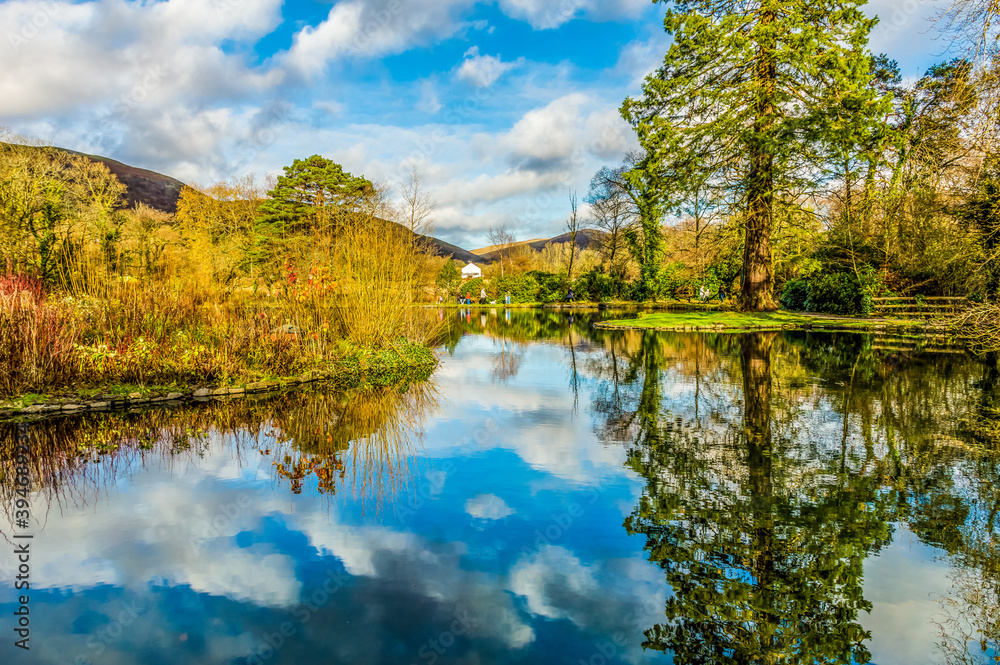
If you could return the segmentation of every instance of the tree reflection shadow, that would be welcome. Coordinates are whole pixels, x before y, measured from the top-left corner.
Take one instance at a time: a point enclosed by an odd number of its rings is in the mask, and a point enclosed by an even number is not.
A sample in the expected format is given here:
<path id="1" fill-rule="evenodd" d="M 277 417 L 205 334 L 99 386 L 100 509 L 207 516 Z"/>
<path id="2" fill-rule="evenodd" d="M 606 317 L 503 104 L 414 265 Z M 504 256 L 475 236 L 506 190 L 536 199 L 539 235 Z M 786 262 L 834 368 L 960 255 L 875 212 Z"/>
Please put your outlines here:
<path id="1" fill-rule="evenodd" d="M 996 384 L 983 385 L 984 366 L 967 358 L 898 357 L 873 350 L 867 338 L 765 333 L 685 336 L 648 333 L 604 341 L 608 353 L 596 360 L 605 385 L 595 393 L 593 406 L 599 417 L 597 431 L 607 443 L 623 442 L 629 449 L 628 465 L 646 480 L 644 494 L 624 525 L 628 533 L 643 536 L 649 560 L 663 569 L 671 592 L 665 605 L 665 620 L 645 630 L 643 647 L 671 653 L 675 663 L 868 662 L 870 636 L 859 620 L 873 606 L 864 596 L 864 562 L 891 542 L 894 526 L 901 522 L 926 543 L 943 549 L 953 569 L 955 589 L 942 603 L 948 626 L 940 646 L 950 662 L 986 662 L 958 658 L 959 648 L 971 644 L 978 654 L 996 655 L 996 570 L 1000 562 L 997 527 L 998 458 L 995 453 L 951 433 L 964 414 L 981 412 L 983 401 L 995 400 Z M 708 400 L 704 399 L 705 375 L 711 376 Z"/>
<path id="2" fill-rule="evenodd" d="M 214 447 L 231 455 L 240 467 L 269 466 L 273 478 L 297 495 L 308 488 L 329 496 L 344 488 L 380 503 L 409 482 L 411 460 L 422 435 L 422 424 L 437 408 L 437 388 L 430 382 L 394 388 L 375 388 L 344 393 L 298 392 L 131 412 L 85 414 L 33 422 L 0 424 L 0 500 L 11 507 L 15 489 L 16 443 L 23 440 L 29 447 L 28 465 L 34 491 L 51 505 L 83 504 L 90 496 L 108 489 L 138 469 L 156 467 L 170 469 L 196 465 Z"/>
<path id="3" fill-rule="evenodd" d="M 644 534 L 650 559 L 662 568 L 673 591 L 666 604 L 666 622 L 647 629 L 644 647 L 671 652 L 677 663 L 865 662 L 870 658 L 864 642 L 869 636 L 857 621 L 859 611 L 872 608 L 862 595 L 862 561 L 885 545 L 891 533 L 885 519 L 886 508 L 870 479 L 837 473 L 836 468 L 811 468 L 810 460 L 790 456 L 773 437 L 771 350 L 774 334 L 748 334 L 739 339 L 739 363 L 742 375 L 743 423 L 730 423 L 722 428 L 697 428 L 678 422 L 664 423 L 659 408 L 646 402 L 657 399 L 656 390 L 644 383 L 641 400 L 643 444 L 632 451 L 630 464 L 649 480 L 647 491 L 625 525 L 630 534 Z M 647 375 L 656 362 L 647 354 Z"/>

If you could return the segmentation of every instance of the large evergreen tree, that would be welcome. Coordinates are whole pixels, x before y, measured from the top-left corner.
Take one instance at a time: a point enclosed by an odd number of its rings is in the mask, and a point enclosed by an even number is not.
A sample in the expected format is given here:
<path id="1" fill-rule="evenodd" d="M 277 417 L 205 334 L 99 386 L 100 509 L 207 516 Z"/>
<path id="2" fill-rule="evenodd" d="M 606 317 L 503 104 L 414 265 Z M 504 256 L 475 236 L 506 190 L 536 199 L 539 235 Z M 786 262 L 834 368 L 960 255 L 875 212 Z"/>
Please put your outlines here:
<path id="1" fill-rule="evenodd" d="M 261 207 L 262 222 L 272 227 L 278 236 L 297 231 L 328 231 L 334 223 L 338 214 L 355 208 L 359 200 L 374 189 L 372 183 L 363 177 L 353 175 L 343 170 L 341 165 L 318 155 L 314 155 L 304 160 L 294 160 L 291 166 L 284 167 L 284 175 L 278 177 L 276 185 L 268 194 L 268 199 Z"/>
<path id="2" fill-rule="evenodd" d="M 771 233 L 775 202 L 783 197 L 791 199 L 819 181 L 818 167 L 828 145 L 845 134 L 845 125 L 870 122 L 880 102 L 869 85 L 871 60 L 865 45 L 874 22 L 860 12 L 861 0 L 694 0 L 671 2 L 663 24 L 673 40 L 661 68 L 645 80 L 643 97 L 626 99 L 621 113 L 635 128 L 649 159 L 644 165 L 667 189 L 664 198 L 675 206 L 698 189 L 710 185 L 737 194 L 745 227 L 740 305 L 745 311 L 774 309 L 772 276 Z M 845 104 L 856 112 L 845 116 Z"/>

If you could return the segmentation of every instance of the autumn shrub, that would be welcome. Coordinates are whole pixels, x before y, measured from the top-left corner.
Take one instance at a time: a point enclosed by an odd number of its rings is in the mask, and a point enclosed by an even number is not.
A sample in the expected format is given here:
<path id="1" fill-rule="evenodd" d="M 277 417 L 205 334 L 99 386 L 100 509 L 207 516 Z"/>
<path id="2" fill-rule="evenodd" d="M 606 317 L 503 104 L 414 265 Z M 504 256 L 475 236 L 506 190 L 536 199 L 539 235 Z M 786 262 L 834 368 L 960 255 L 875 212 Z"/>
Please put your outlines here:
<path id="1" fill-rule="evenodd" d="M 325 299 L 334 305 L 331 324 L 337 336 L 363 348 L 379 349 L 395 346 L 400 338 L 423 343 L 432 333 L 425 317 L 419 316 L 412 307 L 418 287 L 418 277 L 423 261 L 424 248 L 404 227 L 384 221 L 394 215 L 383 192 L 375 191 L 358 207 L 358 211 L 344 216 L 330 243 L 329 269 L 336 283 L 335 296 Z"/>
<path id="2" fill-rule="evenodd" d="M 387 221 L 398 217 L 383 190 L 365 188 L 362 197 L 333 211 L 322 228 L 311 228 L 304 218 L 291 225 L 262 222 L 258 212 L 264 194 L 250 181 L 200 192 L 186 191 L 175 219 L 148 209 L 120 210 L 124 188 L 105 170 L 46 151 L 0 149 L 0 175 L 11 175 L 41 191 L 52 180 L 53 195 L 25 198 L 23 216 L 0 200 L 0 219 L 8 232 L 0 235 L 0 261 L 9 267 L 0 282 L 0 390 L 5 394 L 46 391 L 75 384 L 213 384 L 291 375 L 341 362 L 355 349 L 403 355 L 408 342 L 424 343 L 438 324 L 411 307 L 427 264 L 427 250 L 411 232 Z M 41 242 L 23 229 L 43 222 L 58 243 Z M 108 195 L 98 200 L 91 195 L 99 184 Z M 19 270 L 33 271 L 43 279 L 18 274 Z"/>
<path id="3" fill-rule="evenodd" d="M 22 275 L 5 275 L 0 278 L 0 394 L 8 395 L 30 391 L 46 385 L 71 382 L 78 375 L 74 358 L 74 349 L 79 337 L 79 329 L 68 311 L 48 299 L 44 284 L 35 278 Z"/>

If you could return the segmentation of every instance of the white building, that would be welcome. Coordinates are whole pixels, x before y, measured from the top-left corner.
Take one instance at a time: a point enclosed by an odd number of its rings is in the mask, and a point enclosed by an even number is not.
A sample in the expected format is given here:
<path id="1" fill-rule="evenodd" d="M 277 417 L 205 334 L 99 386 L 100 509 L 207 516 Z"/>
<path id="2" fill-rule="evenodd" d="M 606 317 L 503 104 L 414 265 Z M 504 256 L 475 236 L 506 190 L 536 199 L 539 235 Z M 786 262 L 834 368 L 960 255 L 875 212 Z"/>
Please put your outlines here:
<path id="1" fill-rule="evenodd" d="M 479 267 L 472 263 L 470 263 L 462 269 L 461 274 L 463 280 L 468 279 L 477 278 L 482 276 L 482 271 Z"/>

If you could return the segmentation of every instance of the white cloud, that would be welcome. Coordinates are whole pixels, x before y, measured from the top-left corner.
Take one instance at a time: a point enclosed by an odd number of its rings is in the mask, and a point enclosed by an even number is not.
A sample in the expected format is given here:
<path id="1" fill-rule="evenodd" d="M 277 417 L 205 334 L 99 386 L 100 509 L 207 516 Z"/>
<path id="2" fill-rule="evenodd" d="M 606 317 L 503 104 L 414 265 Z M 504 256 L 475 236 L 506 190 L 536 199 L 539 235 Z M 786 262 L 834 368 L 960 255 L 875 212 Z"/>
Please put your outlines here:
<path id="1" fill-rule="evenodd" d="M 467 25 L 457 18 L 459 11 L 475 4 L 474 0 L 345 0 L 334 5 L 325 20 L 316 26 L 307 26 L 295 35 L 292 46 L 285 58 L 286 66 L 307 76 L 317 76 L 329 63 L 346 56 L 375 57 L 403 52 L 411 47 L 452 36 Z"/>
<path id="2" fill-rule="evenodd" d="M 466 52 L 462 63 L 455 74 L 458 79 L 479 87 L 486 87 L 492 85 L 506 72 L 516 67 L 518 63 L 504 62 L 498 56 L 480 55 L 478 46 L 474 46 Z"/>
<path id="3" fill-rule="evenodd" d="M 308 75 L 320 73 L 328 62 L 354 49 L 361 50 L 354 42 L 361 44 L 363 4 L 359 2 L 342 2 L 333 6 L 327 18 L 317 26 L 307 26 L 295 35 L 293 44 L 287 55 L 286 64 L 290 67 Z M 384 47 L 389 45 L 383 41 Z"/>
<path id="4" fill-rule="evenodd" d="M 500 7 L 508 16 L 528 22 L 533 28 L 540 30 L 557 28 L 573 19 L 583 16 L 596 20 L 603 21 L 633 19 L 649 6 L 648 0 L 500 0 Z"/>
<path id="5" fill-rule="evenodd" d="M 646 76 L 657 70 L 662 64 L 670 43 L 670 38 L 661 28 L 652 31 L 648 39 L 634 41 L 627 44 L 622 48 L 615 69 L 620 77 L 629 82 L 632 94 L 640 93 L 640 87 Z"/>
<path id="6" fill-rule="evenodd" d="M 500 520 L 514 513 L 514 510 L 501 498 L 493 494 L 482 494 L 467 500 L 465 506 L 465 511 L 473 517 L 486 520 Z"/>
<path id="7" fill-rule="evenodd" d="M 589 155 L 604 160 L 617 160 L 634 142 L 631 130 L 618 114 L 617 107 L 597 102 L 588 95 L 574 92 L 556 99 L 545 106 L 528 112 L 495 144 L 506 153 L 511 163 L 521 168 L 537 171 L 564 170 L 572 163 L 581 167 Z"/>
<path id="8" fill-rule="evenodd" d="M 496 175 L 480 175 L 470 179 L 457 178 L 451 182 L 457 187 L 449 187 L 440 193 L 439 202 L 444 205 L 454 204 L 469 205 L 489 203 L 533 193 L 565 182 L 563 174 L 554 173 L 542 175 L 528 171 L 509 170 Z"/>
<path id="9" fill-rule="evenodd" d="M 0 71 L 0 114 L 7 116 L 27 116 L 48 112 L 56 113 L 100 103 L 117 115 L 143 105 L 155 105 L 179 98 L 217 99 L 270 88 L 282 80 L 280 71 L 259 73 L 249 70 L 241 56 L 226 53 L 218 46 L 223 40 L 252 38 L 269 32 L 280 23 L 280 0 L 244 0 L 237 9 L 221 11 L 197 0 L 169 0 L 150 4 L 124 3 L 111 0 L 77 3 L 8 2 L 0 4 L 0 24 L 8 28 L 4 66 Z"/>
<path id="10" fill-rule="evenodd" d="M 588 100 L 584 93 L 572 93 L 554 101 L 542 108 L 530 111 L 523 116 L 503 139 L 501 145 L 507 149 L 516 162 L 533 164 L 560 162 L 572 156 L 579 146 L 579 128 L 582 108 Z"/>
<path id="11" fill-rule="evenodd" d="M 321 101 L 313 103 L 313 107 L 332 116 L 340 116 L 344 114 L 345 110 L 345 105 L 340 102 L 331 100 L 327 101 Z"/>

